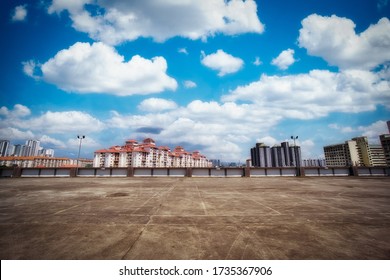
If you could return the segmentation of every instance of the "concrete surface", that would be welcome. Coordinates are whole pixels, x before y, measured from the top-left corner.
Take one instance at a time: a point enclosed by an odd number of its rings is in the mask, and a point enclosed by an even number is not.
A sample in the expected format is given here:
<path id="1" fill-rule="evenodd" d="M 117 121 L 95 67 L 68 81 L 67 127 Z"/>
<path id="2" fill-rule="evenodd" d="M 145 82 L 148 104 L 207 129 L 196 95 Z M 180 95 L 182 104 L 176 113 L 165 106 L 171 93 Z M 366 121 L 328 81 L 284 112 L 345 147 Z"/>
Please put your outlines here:
<path id="1" fill-rule="evenodd" d="M 0 259 L 246 259 L 390 259 L 390 178 L 276 178 L 64 178 L 0 179 Z"/>

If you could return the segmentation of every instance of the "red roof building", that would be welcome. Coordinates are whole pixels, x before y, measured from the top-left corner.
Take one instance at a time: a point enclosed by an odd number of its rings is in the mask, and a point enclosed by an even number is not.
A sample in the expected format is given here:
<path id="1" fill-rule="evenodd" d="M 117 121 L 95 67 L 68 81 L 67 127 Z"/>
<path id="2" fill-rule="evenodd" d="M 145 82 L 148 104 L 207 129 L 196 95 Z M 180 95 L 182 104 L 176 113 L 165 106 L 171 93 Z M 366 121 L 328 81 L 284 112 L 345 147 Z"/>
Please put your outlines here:
<path id="1" fill-rule="evenodd" d="M 177 146 L 172 152 L 168 146 L 162 146 L 158 147 L 152 138 L 146 138 L 140 143 L 137 141 L 132 139 L 126 141 L 124 146 L 113 146 L 107 149 L 101 149 L 94 152 L 94 161 L 93 166 L 96 167 L 211 167 L 211 162 L 197 151 L 192 153 L 187 151 L 181 146 Z"/>

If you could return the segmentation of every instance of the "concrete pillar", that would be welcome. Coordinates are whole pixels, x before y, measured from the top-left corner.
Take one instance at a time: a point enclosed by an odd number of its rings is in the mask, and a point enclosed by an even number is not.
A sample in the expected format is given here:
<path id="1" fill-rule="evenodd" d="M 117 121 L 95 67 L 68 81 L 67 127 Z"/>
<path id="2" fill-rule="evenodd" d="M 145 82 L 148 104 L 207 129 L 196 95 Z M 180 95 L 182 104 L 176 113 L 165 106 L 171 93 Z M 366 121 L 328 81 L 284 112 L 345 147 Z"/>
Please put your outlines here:
<path id="1" fill-rule="evenodd" d="M 302 167 L 298 168 L 300 169 L 300 176 L 303 177 L 305 176 L 305 169 Z"/>
<path id="2" fill-rule="evenodd" d="M 70 171 L 70 177 L 76 177 L 77 175 L 77 168 L 71 168 Z"/>
<path id="3" fill-rule="evenodd" d="M 250 172 L 251 174 L 250 170 L 250 166 L 246 166 L 243 171 L 244 171 L 244 176 L 246 177 L 250 177 L 251 176 Z"/>
<path id="4" fill-rule="evenodd" d="M 15 168 L 14 166 L 12 177 L 18 178 L 21 177 L 22 169 L 20 167 L 16 166 Z"/>
<path id="5" fill-rule="evenodd" d="M 350 175 L 353 176 L 359 176 L 359 174 L 357 166 L 351 166 L 350 169 Z"/>
<path id="6" fill-rule="evenodd" d="M 127 170 L 127 177 L 134 177 L 134 167 L 128 167 Z"/>

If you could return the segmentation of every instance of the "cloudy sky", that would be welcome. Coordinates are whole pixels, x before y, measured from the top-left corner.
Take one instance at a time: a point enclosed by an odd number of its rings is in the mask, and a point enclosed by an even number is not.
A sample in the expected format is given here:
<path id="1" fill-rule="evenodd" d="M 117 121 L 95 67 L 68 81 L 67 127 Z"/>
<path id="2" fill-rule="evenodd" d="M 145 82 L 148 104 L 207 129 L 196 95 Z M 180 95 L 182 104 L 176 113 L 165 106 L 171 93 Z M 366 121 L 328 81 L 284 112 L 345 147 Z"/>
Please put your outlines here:
<path id="1" fill-rule="evenodd" d="M 92 158 L 95 150 L 123 144 L 125 140 L 152 137 L 160 145 L 183 145 L 188 151 L 199 150 L 208 157 L 229 161 L 245 161 L 250 155 L 250 148 L 257 142 L 273 145 L 297 136 L 305 158 L 323 157 L 323 146 L 342 142 L 353 137 L 364 135 L 373 143 L 378 141 L 378 135 L 387 132 L 386 121 L 390 119 L 390 4 L 388 0 L 330 0 L 326 1 L 234 0 L 157 0 L 151 1 L 99 0 L 0 1 L 0 14 L 2 41 L 0 45 L 2 81 L 0 85 L 0 138 L 9 140 L 13 143 L 23 143 L 28 139 L 40 139 L 43 147 L 56 149 L 56 156 L 76 157 L 78 147 L 77 135 L 85 135 L 81 156 Z"/>

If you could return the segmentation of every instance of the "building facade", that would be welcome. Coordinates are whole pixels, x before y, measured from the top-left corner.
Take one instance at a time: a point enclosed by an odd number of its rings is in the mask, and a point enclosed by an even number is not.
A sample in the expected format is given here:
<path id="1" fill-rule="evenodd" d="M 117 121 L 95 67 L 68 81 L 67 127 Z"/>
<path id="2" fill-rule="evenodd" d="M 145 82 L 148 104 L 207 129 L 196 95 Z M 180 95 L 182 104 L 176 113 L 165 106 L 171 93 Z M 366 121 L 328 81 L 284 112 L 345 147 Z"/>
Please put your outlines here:
<path id="1" fill-rule="evenodd" d="M 326 165 L 330 167 L 349 166 L 356 166 L 360 165 L 361 160 L 359 156 L 358 147 L 356 141 L 350 140 L 344 143 L 340 144 L 329 145 L 324 147 L 324 150 Z"/>
<path id="2" fill-rule="evenodd" d="M 7 156 L 5 157 L 0 157 L 0 166 L 5 166 L 9 167 L 16 166 L 24 168 L 30 168 L 34 167 L 38 168 L 53 167 L 66 167 L 70 165 L 71 160 L 68 158 L 58 158 L 39 156 Z"/>
<path id="3" fill-rule="evenodd" d="M 390 166 L 390 134 L 382 134 L 384 135 L 380 135 L 380 139 L 381 145 L 383 150 L 386 163 L 387 166 Z M 390 124 L 390 122 L 387 123 Z"/>
<path id="4" fill-rule="evenodd" d="M 326 146 L 324 147 L 324 151 L 325 155 L 326 165 L 330 167 L 345 166 L 385 166 L 386 162 L 385 155 L 382 146 L 378 145 L 369 145 L 367 137 L 356 137 L 351 140 L 345 141 L 345 143 Z"/>
<path id="5" fill-rule="evenodd" d="M 168 146 L 157 146 L 154 140 L 150 138 L 145 138 L 142 143 L 139 143 L 135 140 L 129 140 L 125 142 L 125 145 L 121 146 L 113 146 L 107 149 L 95 150 L 93 166 L 96 167 L 164 167 L 168 168 L 173 167 L 211 167 L 211 162 L 205 156 L 200 154 L 198 151 L 192 152 L 185 151 L 183 147 L 178 146 L 172 151 Z"/>

